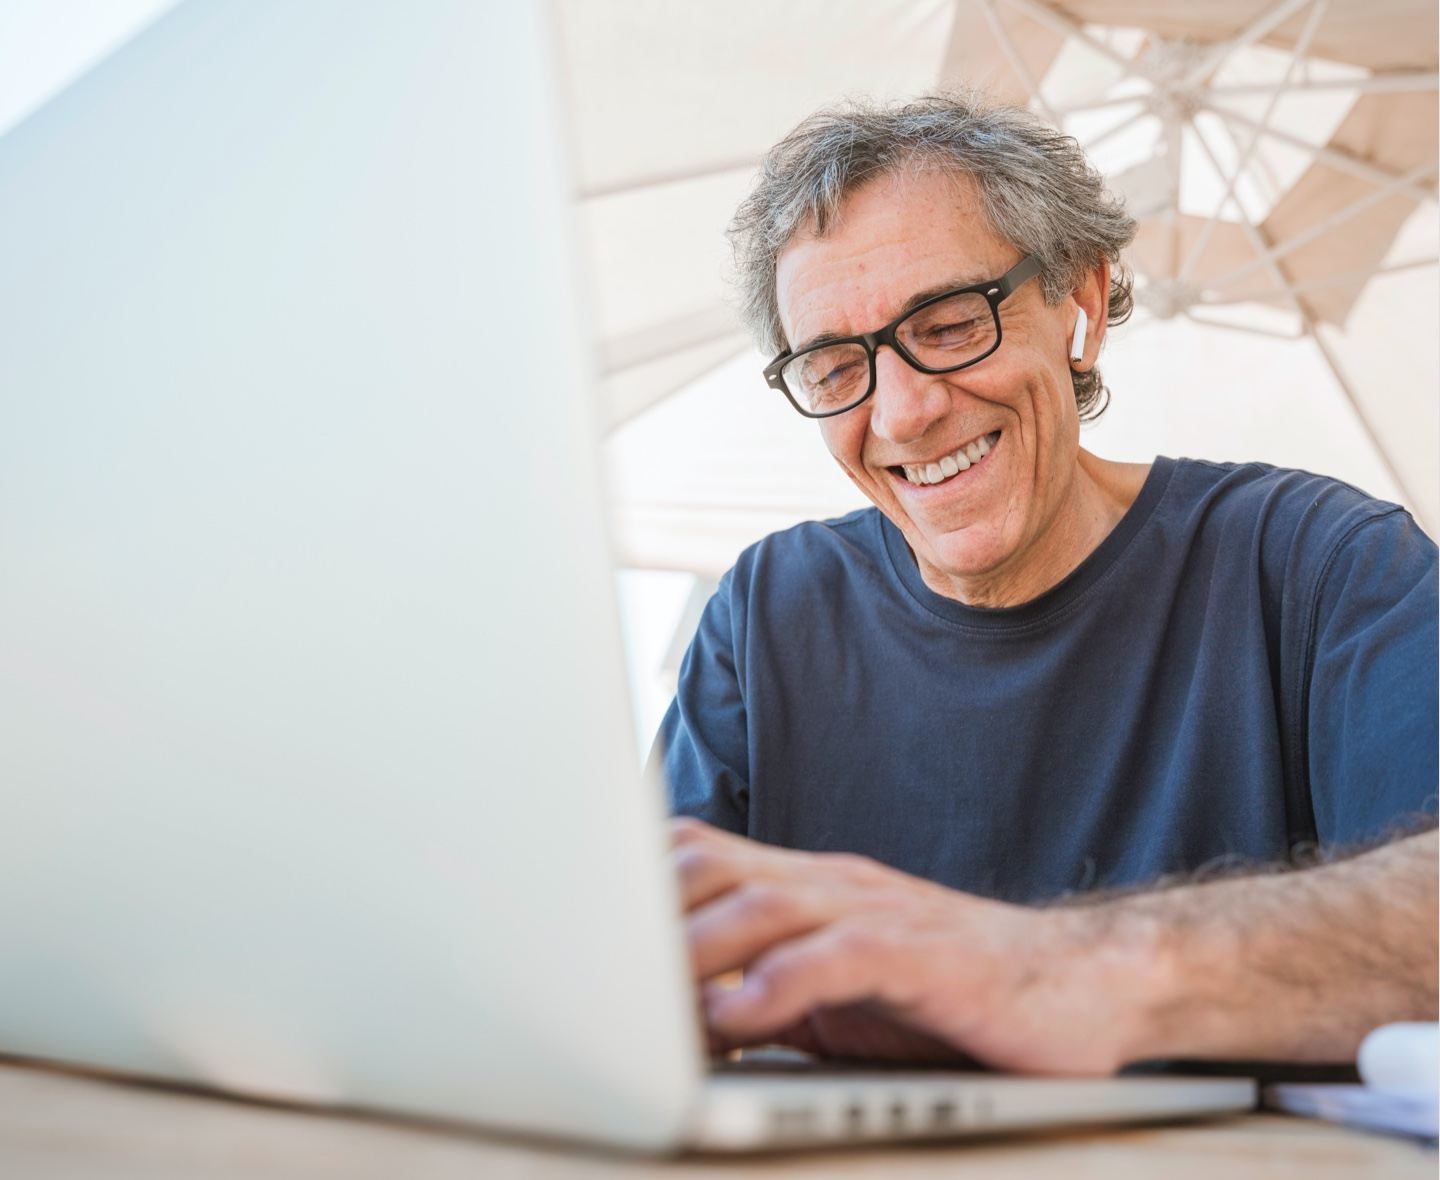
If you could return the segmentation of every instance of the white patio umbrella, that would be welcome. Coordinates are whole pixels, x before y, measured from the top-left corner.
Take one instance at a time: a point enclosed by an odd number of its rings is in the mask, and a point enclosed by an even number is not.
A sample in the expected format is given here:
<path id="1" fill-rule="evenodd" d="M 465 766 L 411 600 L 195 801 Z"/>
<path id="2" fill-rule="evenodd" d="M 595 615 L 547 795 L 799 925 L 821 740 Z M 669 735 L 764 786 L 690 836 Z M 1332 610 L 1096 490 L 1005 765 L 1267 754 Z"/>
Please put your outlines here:
<path id="1" fill-rule="evenodd" d="M 581 218 L 595 293 L 620 546 L 632 565 L 716 574 L 747 542 L 796 520 L 839 513 L 860 502 L 808 425 L 761 383 L 755 357 L 727 303 L 725 225 L 764 150 L 811 110 L 849 93 L 895 98 L 966 83 L 1030 107 L 1080 139 L 1143 224 L 1133 254 L 1140 311 L 1112 337 L 1103 365 L 1115 402 L 1086 443 L 1113 458 L 1147 459 L 1157 453 L 1265 460 L 1331 473 L 1407 505 L 1432 532 L 1440 521 L 1436 352 L 1436 11 L 1430 0 L 1225 0 L 1199 5 L 1170 0 L 896 0 L 671 5 L 644 0 L 568 0 L 560 5 L 562 50 L 575 134 Z"/>
<path id="2" fill-rule="evenodd" d="M 810 111 L 848 93 L 900 98 L 955 83 L 979 85 L 1008 100 L 1029 104 L 1083 141 L 1145 222 L 1132 261 L 1140 273 L 1141 312 L 1114 336 L 1103 363 L 1116 403 L 1087 436 L 1095 450 L 1123 460 L 1165 453 L 1268 460 L 1328 472 L 1408 505 L 1433 532 L 1440 522 L 1437 440 L 1435 139 L 1436 10 L 1429 0 L 880 0 L 728 0 L 723 4 L 676 4 L 653 0 L 552 0 L 574 137 L 579 216 L 592 289 L 621 555 L 636 567 L 716 576 L 748 541 L 798 520 L 833 515 L 861 502 L 806 423 L 758 380 L 760 366 L 727 303 L 725 225 L 763 151 Z M 0 8 L 0 135 L 174 5 L 174 0 L 10 0 Z M 643 625 L 677 610 L 691 579 L 656 574 L 629 592 L 642 743 L 666 692 L 643 674 L 670 633 L 668 618 L 647 635 Z"/>
<path id="3" fill-rule="evenodd" d="M 552 0 L 574 133 L 578 204 L 593 292 L 623 554 L 634 565 L 715 573 L 749 540 L 800 518 L 829 515 L 858 501 L 804 424 L 758 381 L 758 363 L 726 302 L 724 226 L 763 151 L 806 113 L 847 93 L 899 97 L 964 82 L 1034 107 L 1083 141 L 1143 222 L 1131 260 L 1140 274 L 1141 313 L 1114 336 L 1104 362 L 1116 404 L 1088 436 L 1095 449 L 1127 459 L 1163 452 L 1266 459 L 1328 471 L 1407 504 L 1433 532 L 1440 523 L 1436 349 L 1436 8 L 1431 0 L 801 0 L 676 4 L 653 0 Z M 0 14 L 0 133 L 172 5 L 174 0 L 12 0 Z"/>

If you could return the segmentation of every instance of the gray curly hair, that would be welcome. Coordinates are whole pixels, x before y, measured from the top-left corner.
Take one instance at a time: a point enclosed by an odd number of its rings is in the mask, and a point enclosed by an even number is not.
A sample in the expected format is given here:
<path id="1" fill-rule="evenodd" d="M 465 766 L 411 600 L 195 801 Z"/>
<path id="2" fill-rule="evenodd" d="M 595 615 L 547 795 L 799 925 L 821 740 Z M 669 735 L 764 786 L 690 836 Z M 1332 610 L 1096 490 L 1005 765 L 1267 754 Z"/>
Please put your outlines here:
<path id="1" fill-rule="evenodd" d="M 854 100 L 814 113 L 766 154 L 755 187 L 736 212 L 728 231 L 742 295 L 742 315 L 764 351 L 778 354 L 786 345 L 775 292 L 777 257 L 798 231 L 825 234 L 847 196 L 870 180 L 909 167 L 939 167 L 966 174 L 975 180 L 991 228 L 1021 251 L 1040 260 L 1045 300 L 1053 305 L 1072 293 L 1103 258 L 1112 264 L 1107 321 L 1113 326 L 1128 318 L 1133 308 L 1132 276 L 1120 263 L 1121 252 L 1133 239 L 1137 226 L 1074 141 L 1023 109 L 992 105 L 975 91 L 934 94 L 900 105 L 877 105 Z M 1097 368 L 1071 374 L 1081 420 L 1099 417 L 1110 397 Z"/>

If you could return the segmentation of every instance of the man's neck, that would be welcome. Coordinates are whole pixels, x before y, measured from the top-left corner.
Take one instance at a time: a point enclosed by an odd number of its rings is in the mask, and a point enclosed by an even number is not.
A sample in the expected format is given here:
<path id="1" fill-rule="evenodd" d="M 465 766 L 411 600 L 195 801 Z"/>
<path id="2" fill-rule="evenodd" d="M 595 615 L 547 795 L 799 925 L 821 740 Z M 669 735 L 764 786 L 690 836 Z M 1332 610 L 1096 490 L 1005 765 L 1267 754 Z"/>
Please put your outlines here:
<path id="1" fill-rule="evenodd" d="M 1099 547 L 1135 502 L 1150 470 L 1150 464 L 1121 463 L 1102 459 L 1082 449 L 1078 453 L 1073 484 L 1064 497 L 1060 511 L 1046 524 L 1043 534 L 1031 540 L 1013 562 L 975 578 L 958 578 L 920 564 L 921 577 L 933 591 L 971 606 L 993 609 L 1015 606 L 1035 599 L 1062 581 Z"/>

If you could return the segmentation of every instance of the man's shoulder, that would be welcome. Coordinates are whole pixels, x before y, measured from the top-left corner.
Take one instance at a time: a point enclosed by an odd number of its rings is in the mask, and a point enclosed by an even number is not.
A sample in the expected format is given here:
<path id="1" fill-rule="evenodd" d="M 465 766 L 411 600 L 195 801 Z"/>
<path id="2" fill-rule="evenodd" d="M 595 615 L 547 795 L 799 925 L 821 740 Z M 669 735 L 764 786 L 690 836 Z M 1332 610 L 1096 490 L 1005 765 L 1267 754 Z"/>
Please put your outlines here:
<path id="1" fill-rule="evenodd" d="M 1373 496 L 1339 479 L 1303 470 L 1256 462 L 1221 462 L 1182 458 L 1176 462 L 1167 511 L 1182 518 L 1192 516 L 1207 530 L 1248 531 L 1286 543 L 1333 544 L 1367 522 L 1393 517 L 1409 522 L 1404 507 Z"/>
<path id="2" fill-rule="evenodd" d="M 739 555 L 730 577 L 747 581 L 760 577 L 811 576 L 820 572 L 876 563 L 884 559 L 884 544 L 879 511 L 868 506 L 831 519 L 803 522 L 767 535 L 749 546 Z"/>
<path id="3" fill-rule="evenodd" d="M 770 534 L 748 546 L 720 581 L 718 594 L 737 623 L 743 617 L 764 620 L 767 626 L 786 626 L 784 620 L 795 618 L 797 610 L 813 623 L 816 614 L 844 610 L 846 604 L 883 596 L 883 588 L 894 579 L 878 509 L 863 508 L 836 518 L 803 522 Z"/>
<path id="4" fill-rule="evenodd" d="M 1341 480 L 1307 471 L 1257 463 L 1221 463 L 1197 460 L 1178 460 L 1161 513 L 1172 553 L 1183 554 L 1188 569 L 1210 580 L 1222 573 L 1248 583 L 1256 577 L 1275 602 L 1314 603 L 1325 585 L 1335 582 L 1339 572 L 1359 566 L 1407 569 L 1407 578 L 1421 576 L 1436 563 L 1435 545 L 1402 506 L 1371 495 Z"/>

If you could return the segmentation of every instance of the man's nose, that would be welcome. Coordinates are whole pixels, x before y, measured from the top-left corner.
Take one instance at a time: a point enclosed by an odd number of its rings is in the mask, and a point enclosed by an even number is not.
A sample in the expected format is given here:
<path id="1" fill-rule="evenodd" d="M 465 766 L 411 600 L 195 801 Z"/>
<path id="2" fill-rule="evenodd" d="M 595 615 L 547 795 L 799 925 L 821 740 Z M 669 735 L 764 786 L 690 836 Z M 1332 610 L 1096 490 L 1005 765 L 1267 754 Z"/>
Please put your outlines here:
<path id="1" fill-rule="evenodd" d="M 871 432 L 891 442 L 904 445 L 916 441 L 950 411 L 951 393 L 942 376 L 923 373 L 910 366 L 893 348 L 882 346 L 875 352 L 876 388 L 873 395 L 870 419 Z"/>

